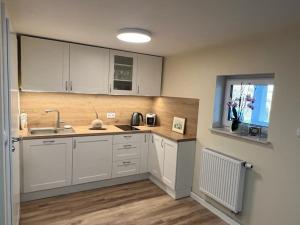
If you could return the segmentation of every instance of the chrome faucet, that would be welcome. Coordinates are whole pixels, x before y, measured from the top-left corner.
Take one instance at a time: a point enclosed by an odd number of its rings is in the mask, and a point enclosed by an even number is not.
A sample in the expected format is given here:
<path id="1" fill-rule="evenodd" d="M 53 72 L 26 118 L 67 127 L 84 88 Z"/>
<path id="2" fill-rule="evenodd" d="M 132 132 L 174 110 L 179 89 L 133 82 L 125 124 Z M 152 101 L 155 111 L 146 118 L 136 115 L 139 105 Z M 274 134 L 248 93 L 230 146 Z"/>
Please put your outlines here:
<path id="1" fill-rule="evenodd" d="M 45 112 L 47 113 L 52 112 L 56 112 L 57 114 L 56 129 L 60 128 L 61 121 L 60 118 L 60 114 L 59 110 L 55 109 L 46 109 Z"/>

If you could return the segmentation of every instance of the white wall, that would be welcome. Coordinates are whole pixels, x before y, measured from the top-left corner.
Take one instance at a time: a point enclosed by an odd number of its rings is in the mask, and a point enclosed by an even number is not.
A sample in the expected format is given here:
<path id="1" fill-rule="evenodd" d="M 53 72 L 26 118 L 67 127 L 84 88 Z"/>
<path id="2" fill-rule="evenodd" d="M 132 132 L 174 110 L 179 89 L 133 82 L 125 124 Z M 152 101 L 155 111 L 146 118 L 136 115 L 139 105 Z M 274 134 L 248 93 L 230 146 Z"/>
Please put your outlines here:
<path id="1" fill-rule="evenodd" d="M 200 151 L 203 146 L 208 147 L 253 163 L 255 168 L 247 174 L 247 178 L 244 208 L 242 213 L 234 218 L 246 225 L 293 225 L 300 224 L 300 139 L 296 135 L 296 128 L 300 126 L 300 32 L 285 31 L 281 33 L 245 41 L 202 50 L 198 50 L 166 58 L 165 71 L 163 81 L 163 96 L 169 96 L 200 98 L 199 107 L 196 160 L 194 176 L 193 191 L 203 197 L 199 190 L 199 177 Z M 212 123 L 215 84 L 217 75 L 244 74 L 254 73 L 275 73 L 275 88 L 274 92 L 269 133 L 272 147 L 261 145 L 211 133 L 209 129 Z M 223 210 L 219 205 L 213 203 Z"/>

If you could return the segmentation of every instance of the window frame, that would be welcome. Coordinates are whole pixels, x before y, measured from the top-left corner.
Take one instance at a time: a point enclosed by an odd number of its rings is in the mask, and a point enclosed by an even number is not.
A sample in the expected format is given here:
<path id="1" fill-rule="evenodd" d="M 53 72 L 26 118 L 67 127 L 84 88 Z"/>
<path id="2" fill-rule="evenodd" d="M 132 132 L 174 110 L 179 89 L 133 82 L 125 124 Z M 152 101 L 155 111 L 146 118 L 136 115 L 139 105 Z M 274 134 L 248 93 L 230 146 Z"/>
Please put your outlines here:
<path id="1" fill-rule="evenodd" d="M 230 101 L 231 99 L 230 95 L 231 89 L 231 85 L 240 85 L 242 82 L 246 84 L 250 83 L 256 85 L 262 84 L 269 85 L 274 85 L 274 78 L 266 78 L 268 77 L 260 78 L 252 78 L 248 77 L 250 78 L 227 78 L 225 82 L 224 91 L 224 104 L 222 120 L 222 125 L 225 127 L 230 127 L 231 125 L 231 121 L 227 119 L 228 117 L 228 108 L 226 103 Z M 261 127 L 263 126 L 256 125 L 254 126 L 258 126 Z M 273 100 L 273 94 L 272 96 L 272 102 Z M 264 126 L 264 127 L 268 128 L 268 126 Z"/>

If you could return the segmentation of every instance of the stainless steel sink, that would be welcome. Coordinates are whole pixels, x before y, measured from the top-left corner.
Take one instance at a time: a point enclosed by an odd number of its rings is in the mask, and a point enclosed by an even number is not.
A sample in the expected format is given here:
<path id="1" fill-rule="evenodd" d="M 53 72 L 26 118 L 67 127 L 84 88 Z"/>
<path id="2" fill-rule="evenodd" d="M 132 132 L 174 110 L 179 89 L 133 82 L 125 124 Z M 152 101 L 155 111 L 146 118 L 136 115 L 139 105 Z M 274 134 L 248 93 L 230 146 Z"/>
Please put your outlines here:
<path id="1" fill-rule="evenodd" d="M 74 129 L 73 128 L 69 129 L 59 128 L 49 127 L 45 127 L 43 128 L 30 128 L 29 131 L 30 135 L 43 135 L 60 134 L 70 134 L 75 133 Z"/>

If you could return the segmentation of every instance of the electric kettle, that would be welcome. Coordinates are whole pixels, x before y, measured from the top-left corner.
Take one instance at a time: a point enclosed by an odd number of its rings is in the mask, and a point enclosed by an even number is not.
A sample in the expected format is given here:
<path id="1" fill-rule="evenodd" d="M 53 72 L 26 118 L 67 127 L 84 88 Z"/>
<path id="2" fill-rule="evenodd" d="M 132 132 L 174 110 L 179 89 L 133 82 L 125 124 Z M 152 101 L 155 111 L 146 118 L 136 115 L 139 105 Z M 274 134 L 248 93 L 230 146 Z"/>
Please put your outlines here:
<path id="1" fill-rule="evenodd" d="M 139 126 L 140 124 L 140 116 L 141 118 L 142 123 L 143 121 L 143 116 L 142 114 L 138 112 L 134 112 L 132 115 L 131 120 L 131 126 Z"/>

